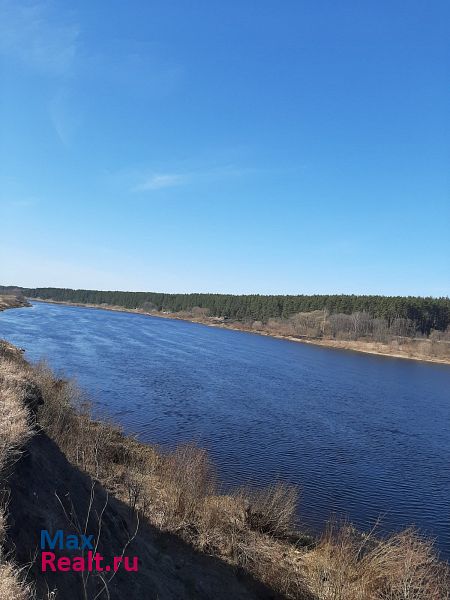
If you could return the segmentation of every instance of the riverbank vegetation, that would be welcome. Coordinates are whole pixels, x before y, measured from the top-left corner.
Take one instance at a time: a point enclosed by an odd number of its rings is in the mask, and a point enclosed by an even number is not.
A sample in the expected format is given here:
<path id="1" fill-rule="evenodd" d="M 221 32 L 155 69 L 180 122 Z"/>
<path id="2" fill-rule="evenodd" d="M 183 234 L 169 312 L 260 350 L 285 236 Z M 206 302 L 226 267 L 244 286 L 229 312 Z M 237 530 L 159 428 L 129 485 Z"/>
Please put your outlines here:
<path id="1" fill-rule="evenodd" d="M 403 323 L 408 323 L 407 332 L 411 329 L 423 335 L 428 335 L 434 331 L 445 332 L 450 324 L 450 298 L 445 298 L 360 295 L 252 295 L 206 294 L 171 294 L 148 292 L 136 292 L 81 290 L 54 288 L 2 288 L 6 290 L 18 290 L 28 297 L 85 304 L 118 306 L 129 309 L 140 309 L 149 311 L 178 313 L 201 309 L 209 316 L 246 322 L 257 322 L 266 323 L 271 319 L 289 319 L 298 313 L 309 313 L 313 311 L 323 311 L 328 315 L 365 315 L 369 318 L 379 320 L 388 328 L 401 331 L 400 335 L 406 332 Z M 345 332 L 346 327 L 335 321 L 334 326 Z"/>
<path id="2" fill-rule="evenodd" d="M 19 292 L 17 293 L 10 293 L 0 294 L 0 312 L 7 309 L 13 308 L 17 308 L 27 306 L 29 306 L 29 304 L 24 296 Z"/>
<path id="3" fill-rule="evenodd" d="M 336 348 L 425 360 L 433 360 L 450 363 L 450 330 L 448 326 L 444 331 L 432 329 L 428 336 L 417 330 L 413 320 L 401 317 L 389 319 L 378 317 L 372 317 L 368 312 L 342 313 L 330 313 L 326 310 L 319 310 L 295 314 L 287 319 L 270 319 L 265 323 L 259 321 L 235 323 L 234 328 L 288 338 Z"/>
<path id="4" fill-rule="evenodd" d="M 8 513 L 3 522 L 3 549 L 11 554 L 0 563 L 0 598 L 81 598 L 288 598 L 302 600 L 444 600 L 450 598 L 449 566 L 439 561 L 432 544 L 410 529 L 383 539 L 374 533 L 358 533 L 349 523 L 333 524 L 316 540 L 298 530 L 298 490 L 280 482 L 266 489 L 223 490 L 206 452 L 192 444 L 166 451 L 125 436 L 117 426 L 99 419 L 75 384 L 57 378 L 45 365 L 32 366 L 25 361 L 20 351 L 6 343 L 0 343 L 0 390 L 2 401 L 1 444 L 3 461 L 1 483 L 9 498 Z M 60 573 L 46 579 L 36 563 L 37 537 L 41 528 L 68 530 L 81 524 L 98 538 L 100 551 L 139 555 L 140 573 L 119 574 L 114 578 L 92 576 L 86 580 L 73 573 Z"/>

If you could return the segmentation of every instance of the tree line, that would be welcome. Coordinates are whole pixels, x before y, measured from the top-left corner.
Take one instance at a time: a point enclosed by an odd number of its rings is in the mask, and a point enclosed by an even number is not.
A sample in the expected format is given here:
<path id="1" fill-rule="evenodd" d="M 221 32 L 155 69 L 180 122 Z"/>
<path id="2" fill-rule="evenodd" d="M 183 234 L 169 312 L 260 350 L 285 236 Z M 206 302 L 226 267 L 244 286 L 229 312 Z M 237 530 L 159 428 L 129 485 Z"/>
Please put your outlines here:
<path id="1" fill-rule="evenodd" d="M 389 327 L 400 319 L 407 319 L 418 333 L 429 335 L 432 330 L 444 331 L 450 326 L 450 297 L 435 298 L 431 297 L 363 295 L 241 295 L 203 293 L 175 294 L 151 292 L 134 292 L 52 288 L 8 288 L 0 286 L 0 290 L 18 290 L 28 297 L 97 305 L 113 305 L 131 309 L 139 309 L 171 312 L 190 311 L 196 307 L 207 310 L 210 316 L 221 317 L 241 321 L 260 321 L 264 323 L 273 318 L 287 319 L 298 313 L 305 313 L 322 309 L 329 314 L 338 314 L 351 315 L 355 313 L 364 313 L 374 319 L 384 319 Z"/>

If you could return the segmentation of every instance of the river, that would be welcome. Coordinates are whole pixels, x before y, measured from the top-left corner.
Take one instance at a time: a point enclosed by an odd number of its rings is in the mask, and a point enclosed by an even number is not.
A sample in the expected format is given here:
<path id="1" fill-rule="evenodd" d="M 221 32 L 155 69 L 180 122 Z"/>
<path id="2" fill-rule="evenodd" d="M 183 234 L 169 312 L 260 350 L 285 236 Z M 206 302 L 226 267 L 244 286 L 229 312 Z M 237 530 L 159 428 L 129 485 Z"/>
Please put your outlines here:
<path id="1" fill-rule="evenodd" d="M 98 408 L 143 440 L 169 447 L 181 442 L 195 441 L 209 450 L 225 485 L 263 485 L 278 478 L 301 486 L 300 522 L 312 531 L 320 530 L 330 516 L 346 517 L 361 528 L 370 528 L 380 516 L 382 530 L 391 531 L 413 524 L 436 539 L 443 556 L 450 558 L 450 366 L 341 351 L 180 321 L 141 315 L 34 302 L 32 308 L 13 309 L 0 313 L 0 336 L 27 350 L 26 355 L 32 362 L 43 358 L 59 373 L 76 378 Z"/>

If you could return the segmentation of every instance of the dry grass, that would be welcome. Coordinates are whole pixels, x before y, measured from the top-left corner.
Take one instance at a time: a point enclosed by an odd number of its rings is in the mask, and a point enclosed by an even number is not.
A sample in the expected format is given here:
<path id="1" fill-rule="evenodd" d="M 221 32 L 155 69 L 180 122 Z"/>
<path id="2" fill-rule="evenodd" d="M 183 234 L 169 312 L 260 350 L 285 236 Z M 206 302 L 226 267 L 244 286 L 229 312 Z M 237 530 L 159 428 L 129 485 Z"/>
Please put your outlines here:
<path id="1" fill-rule="evenodd" d="M 15 354 L 15 350 L 0 341 L 0 472 L 4 470 L 19 454 L 21 449 L 33 433 L 33 421 L 29 407 L 25 403 L 31 384 L 31 372 L 19 353 Z"/>
<path id="2" fill-rule="evenodd" d="M 450 589 L 448 567 L 439 561 L 431 542 L 422 538 L 413 530 L 407 530 L 383 539 L 378 539 L 371 535 L 363 535 L 350 526 L 345 524 L 330 526 L 315 548 L 304 556 L 302 560 L 307 587 L 313 593 L 313 597 L 322 600 L 444 600 L 449 598 Z"/>
<path id="3" fill-rule="evenodd" d="M 23 296 L 19 293 L 17 294 L 11 293 L 9 294 L 0 294 L 0 311 L 12 308 L 16 308 L 24 306 L 29 306 L 29 304 Z"/>
<path id="4" fill-rule="evenodd" d="M 16 456 L 19 450 L 31 434 L 28 422 L 29 415 L 25 405 L 17 403 L 17 396 L 14 390 L 8 389 L 0 389 L 0 468 L 4 468 L 6 464 L 10 461 L 12 457 Z"/>
<path id="5" fill-rule="evenodd" d="M 197 524 L 199 508 L 203 506 L 203 500 L 216 493 L 216 487 L 215 474 L 206 452 L 194 445 L 188 444 L 179 447 L 172 452 L 162 456 L 156 470 L 157 477 L 163 484 L 165 503 L 164 511 L 165 521 L 165 526 L 175 530 L 188 530 L 193 524 Z"/>
<path id="6" fill-rule="evenodd" d="M 33 432 L 29 410 L 24 403 L 29 383 L 29 370 L 15 349 L 0 341 L 0 485 L 2 492 L 5 487 L 5 471 L 18 457 L 22 448 Z M 20 570 L 4 557 L 0 548 L 0 600 L 28 600 L 32 594 L 32 588 L 23 581 Z M 0 507 L 0 545 L 3 544 L 6 533 L 6 521 L 3 507 Z"/>
<path id="7" fill-rule="evenodd" d="M 20 570 L 9 562 L 3 561 L 0 556 L 0 600 L 30 600 L 33 596 L 33 587 L 22 580 L 20 576 L 21 574 Z"/>
<path id="8" fill-rule="evenodd" d="M 278 482 L 265 488 L 256 490 L 249 488 L 245 488 L 237 494 L 237 497 L 241 496 L 247 500 L 248 506 L 247 510 L 248 516 L 248 522 L 252 529 L 269 534 L 275 537 L 284 537 L 297 528 L 296 518 L 298 505 L 298 487 L 285 484 L 282 482 Z"/>

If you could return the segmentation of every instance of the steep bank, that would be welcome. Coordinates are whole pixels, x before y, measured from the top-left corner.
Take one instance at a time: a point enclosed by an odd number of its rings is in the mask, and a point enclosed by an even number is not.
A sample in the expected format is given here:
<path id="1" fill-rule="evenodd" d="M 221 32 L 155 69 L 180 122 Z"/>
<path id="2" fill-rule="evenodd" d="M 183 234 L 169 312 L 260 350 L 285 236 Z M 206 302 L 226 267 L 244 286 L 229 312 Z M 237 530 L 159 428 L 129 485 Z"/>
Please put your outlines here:
<path id="1" fill-rule="evenodd" d="M 147 311 L 139 308 L 129 309 L 119 306 L 78 303 L 37 298 L 33 298 L 33 301 L 113 311 L 117 312 L 136 313 L 161 318 L 190 321 L 212 327 L 216 327 L 229 329 L 287 340 L 299 343 L 312 344 L 334 349 L 359 352 L 389 357 L 445 364 L 450 364 L 450 341 L 424 338 L 419 339 L 400 337 L 385 343 L 371 339 L 358 339 L 354 340 L 310 337 L 305 335 L 297 336 L 283 330 L 283 325 L 264 324 L 260 323 L 256 327 L 240 321 L 220 319 L 216 317 L 200 316 L 185 312 L 175 313 L 156 311 Z"/>
<path id="2" fill-rule="evenodd" d="M 276 594 L 242 570 L 198 551 L 178 537 L 155 526 L 127 502 L 130 479 L 123 482 L 125 455 L 135 445 L 110 426 L 98 429 L 96 438 L 94 422 L 70 420 L 65 402 L 72 393 L 68 385 L 54 378 L 45 370 L 34 369 L 27 364 L 18 350 L 4 343 L 0 347 L 0 389 L 3 404 L 5 394 L 12 386 L 14 390 L 10 413 L 3 413 L 2 430 L 15 432 L 8 445 L 10 455 L 15 452 L 15 463 L 2 471 L 2 486 L 7 492 L 8 497 L 3 550 L 8 556 L 14 556 L 17 567 L 6 561 L 0 571 L 0 600 L 37 598 L 86 599 L 100 598 L 123 599 L 152 599 L 275 598 Z M 122 554 L 139 557 L 139 571 L 129 573 L 120 568 L 114 576 L 106 578 L 93 574 L 85 581 L 79 572 L 41 572 L 39 544 L 41 530 L 75 533 L 81 527 L 98 541 L 98 550 L 107 560 Z M 46 432 L 39 421 L 44 422 L 61 443 L 64 437 L 71 446 L 64 451 Z M 1 575 L 8 568 L 15 587 Z M 55 550 L 58 557 L 78 553 Z M 102 438 L 102 447 L 96 444 L 103 435 L 111 436 L 108 443 Z M 74 443 L 73 428 L 77 429 L 79 443 Z M 135 446 L 135 453 L 144 453 L 148 449 Z M 19 568 L 26 568 L 27 582 L 22 583 L 25 572 Z M 22 595 L 8 595 L 13 588 Z M 36 425 L 33 415 L 36 411 L 39 417 Z"/>
<path id="3" fill-rule="evenodd" d="M 13 561 L 13 556 L 6 551 L 5 539 L 7 532 L 7 519 L 5 511 L 8 500 L 8 489 L 6 485 L 6 478 L 18 460 L 22 449 L 33 434 L 33 424 L 32 415 L 37 397 L 35 388 L 24 378 L 21 370 L 17 365 L 15 360 L 5 362 L 3 348 L 0 345 L 0 599 L 5 600 L 13 598 L 17 600 L 27 600 L 31 594 L 31 587 L 23 581 L 22 573 Z M 11 347 L 11 351 L 16 356 L 18 351 Z"/>
<path id="4" fill-rule="evenodd" d="M 9 486 L 8 534 L 3 548 L 15 553 L 18 565 L 27 566 L 28 582 L 37 588 L 37 598 L 49 598 L 48 590 L 59 589 L 59 598 L 108 598 L 286 598 L 316 600 L 444 599 L 450 591 L 447 567 L 437 561 L 431 545 L 412 532 L 404 532 L 381 541 L 372 534 L 364 536 L 348 526 L 331 528 L 322 538 L 313 542 L 296 531 L 294 522 L 296 491 L 288 486 L 276 486 L 264 491 L 239 490 L 229 496 L 222 495 L 207 454 L 194 446 L 183 446 L 168 454 L 125 436 L 113 425 L 95 420 L 76 386 L 58 379 L 46 368 L 29 366 L 19 351 L 6 343 L 0 346 L 0 393 L 14 396 L 7 422 L 21 424 L 1 429 L 19 432 L 10 448 L 23 447 L 22 458 L 13 452 L 16 462 L 3 472 L 3 486 Z M 112 579 L 93 574 L 86 580 L 74 572 L 41 573 L 37 549 L 40 529 L 74 531 L 81 528 L 98 540 L 98 550 L 106 557 L 121 555 L 139 556 L 139 571 L 130 573 L 120 569 Z M 32 597 L 31 592 L 24 589 L 21 599 Z M 413 591 L 408 596 L 402 592 L 408 585 Z"/>

